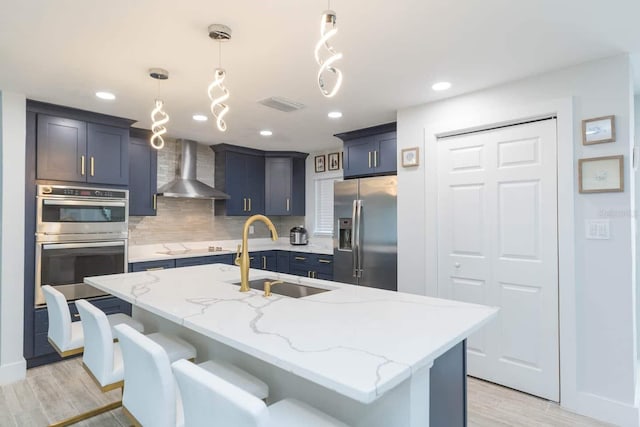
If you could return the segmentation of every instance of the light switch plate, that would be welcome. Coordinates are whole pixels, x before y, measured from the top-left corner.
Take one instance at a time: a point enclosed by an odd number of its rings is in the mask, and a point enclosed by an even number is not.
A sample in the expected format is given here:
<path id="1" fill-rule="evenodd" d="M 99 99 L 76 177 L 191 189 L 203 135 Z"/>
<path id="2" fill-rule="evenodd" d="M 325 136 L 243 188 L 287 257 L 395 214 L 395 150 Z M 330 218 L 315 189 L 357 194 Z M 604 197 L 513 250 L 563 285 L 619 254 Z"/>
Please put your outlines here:
<path id="1" fill-rule="evenodd" d="M 586 229 L 585 236 L 587 239 L 604 240 L 610 239 L 610 219 L 599 219 L 595 220 L 585 220 Z"/>

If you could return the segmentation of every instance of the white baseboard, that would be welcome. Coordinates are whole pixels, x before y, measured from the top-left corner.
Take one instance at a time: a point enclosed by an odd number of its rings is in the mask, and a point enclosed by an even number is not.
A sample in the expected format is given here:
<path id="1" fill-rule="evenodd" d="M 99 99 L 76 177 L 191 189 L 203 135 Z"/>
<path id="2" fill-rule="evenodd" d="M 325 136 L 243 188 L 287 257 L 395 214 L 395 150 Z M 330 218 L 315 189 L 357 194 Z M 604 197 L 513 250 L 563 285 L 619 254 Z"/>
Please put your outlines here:
<path id="1" fill-rule="evenodd" d="M 563 401 L 561 405 L 564 409 L 586 416 L 622 427 L 638 427 L 640 424 L 640 408 L 631 404 L 621 402 L 608 399 L 601 396 L 583 392 L 578 392 L 574 402 Z"/>
<path id="2" fill-rule="evenodd" d="M 11 383 L 22 380 L 26 377 L 26 359 L 22 359 L 17 362 L 12 363 L 3 365 L 0 365 L 0 385 L 10 384 Z"/>

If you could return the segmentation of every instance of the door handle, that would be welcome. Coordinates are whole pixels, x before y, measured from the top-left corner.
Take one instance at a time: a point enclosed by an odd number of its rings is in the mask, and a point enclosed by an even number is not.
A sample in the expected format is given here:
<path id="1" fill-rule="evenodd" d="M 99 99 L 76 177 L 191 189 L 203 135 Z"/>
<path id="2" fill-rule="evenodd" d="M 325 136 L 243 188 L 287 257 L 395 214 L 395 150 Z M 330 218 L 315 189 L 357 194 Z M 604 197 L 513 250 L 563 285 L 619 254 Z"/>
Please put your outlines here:
<path id="1" fill-rule="evenodd" d="M 154 194 L 153 197 L 153 209 L 154 211 L 157 210 L 157 194 Z"/>
<path id="2" fill-rule="evenodd" d="M 288 197 L 286 200 L 286 209 L 288 213 L 290 210 L 290 200 Z"/>
<path id="3" fill-rule="evenodd" d="M 90 174 L 93 178 L 94 174 L 94 171 L 95 161 L 93 156 L 91 156 L 90 159 Z"/>
<path id="4" fill-rule="evenodd" d="M 362 204 L 362 200 L 358 199 L 356 203 L 357 211 L 357 223 L 356 228 L 357 234 L 357 263 L 358 277 L 362 277 L 362 256 L 361 247 L 360 234 L 361 228 Z"/>
<path id="5" fill-rule="evenodd" d="M 248 211 L 250 212 L 252 211 L 251 200 L 252 202 L 251 198 L 248 198 Z"/>
<path id="6" fill-rule="evenodd" d="M 358 251 L 357 244 L 358 246 L 357 229 L 357 200 L 353 200 L 352 221 L 351 243 L 352 257 L 352 268 L 353 278 L 357 277 L 357 261 Z"/>
<path id="7" fill-rule="evenodd" d="M 83 154 L 81 157 L 81 175 L 84 176 L 85 174 L 85 157 Z"/>
<path id="8" fill-rule="evenodd" d="M 368 167 L 371 168 L 371 151 L 369 151 L 368 154 Z"/>
<path id="9" fill-rule="evenodd" d="M 243 198 L 243 211 L 246 212 L 247 210 L 247 199 L 245 198 Z"/>
<path id="10" fill-rule="evenodd" d="M 262 256 L 263 265 L 263 269 L 266 270 L 267 268 L 267 263 L 266 256 Z"/>
<path id="11" fill-rule="evenodd" d="M 329 264 L 332 262 L 329 260 L 320 259 L 319 262 L 320 263 Z"/>
<path id="12" fill-rule="evenodd" d="M 378 168 L 378 154 L 377 150 L 373 152 L 374 154 L 374 167 Z"/>
<path id="13" fill-rule="evenodd" d="M 296 256 L 293 258 L 296 260 L 302 261 L 306 260 L 306 257 L 302 257 Z"/>

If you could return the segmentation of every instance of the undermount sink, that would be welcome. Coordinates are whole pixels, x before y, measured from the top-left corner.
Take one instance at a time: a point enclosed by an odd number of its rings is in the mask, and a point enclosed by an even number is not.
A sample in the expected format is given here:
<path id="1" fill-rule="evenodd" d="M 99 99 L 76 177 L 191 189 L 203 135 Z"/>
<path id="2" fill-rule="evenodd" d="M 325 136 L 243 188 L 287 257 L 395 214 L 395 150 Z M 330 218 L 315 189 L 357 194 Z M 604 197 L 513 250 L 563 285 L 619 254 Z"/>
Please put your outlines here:
<path id="1" fill-rule="evenodd" d="M 330 291 L 330 289 L 325 289 L 313 287 L 305 285 L 288 282 L 279 282 L 271 287 L 271 291 L 272 293 L 286 296 L 294 298 L 299 298 Z M 260 291 L 264 291 L 264 281 L 274 281 L 278 279 L 274 279 L 265 278 L 261 279 L 249 280 L 249 287 Z M 240 285 L 241 282 L 232 282 L 236 285 Z"/>

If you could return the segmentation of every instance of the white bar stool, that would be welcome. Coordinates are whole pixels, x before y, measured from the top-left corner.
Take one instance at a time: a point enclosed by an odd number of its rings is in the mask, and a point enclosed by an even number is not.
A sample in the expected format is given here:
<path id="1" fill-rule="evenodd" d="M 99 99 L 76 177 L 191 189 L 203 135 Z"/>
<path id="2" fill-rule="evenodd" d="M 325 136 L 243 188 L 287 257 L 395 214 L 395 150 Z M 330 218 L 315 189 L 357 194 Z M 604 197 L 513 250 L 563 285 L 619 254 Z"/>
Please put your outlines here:
<path id="1" fill-rule="evenodd" d="M 183 425 L 183 418 L 182 401 L 176 389 L 175 382 L 171 369 L 171 361 L 162 347 L 152 340 L 126 325 L 119 325 L 114 328 L 122 350 L 122 355 L 124 362 L 124 379 L 126 386 L 123 393 L 123 410 L 135 426 L 174 427 Z M 268 397 L 268 387 L 265 383 L 237 367 L 218 361 L 203 362 L 201 370 L 205 372 L 211 369 L 246 389 L 245 393 L 259 400 Z M 257 397 L 249 392 L 256 392 Z"/>
<path id="2" fill-rule="evenodd" d="M 68 304 L 63 294 L 49 285 L 43 285 L 42 290 L 46 300 L 49 323 L 48 328 L 48 341 L 61 357 L 65 357 L 82 353 L 84 345 L 84 336 L 81 321 L 72 322 Z M 107 316 L 109 323 L 112 327 L 117 324 L 123 323 L 129 325 L 135 329 L 142 332 L 144 328 L 140 322 L 123 313 L 115 313 Z"/>
<path id="3" fill-rule="evenodd" d="M 185 427 L 301 427 L 347 427 L 347 425 L 319 410 L 302 402 L 292 399 L 285 399 L 277 402 L 267 407 L 264 402 L 231 383 L 224 380 L 213 373 L 185 360 L 179 360 L 171 365 L 183 399 Z"/>

